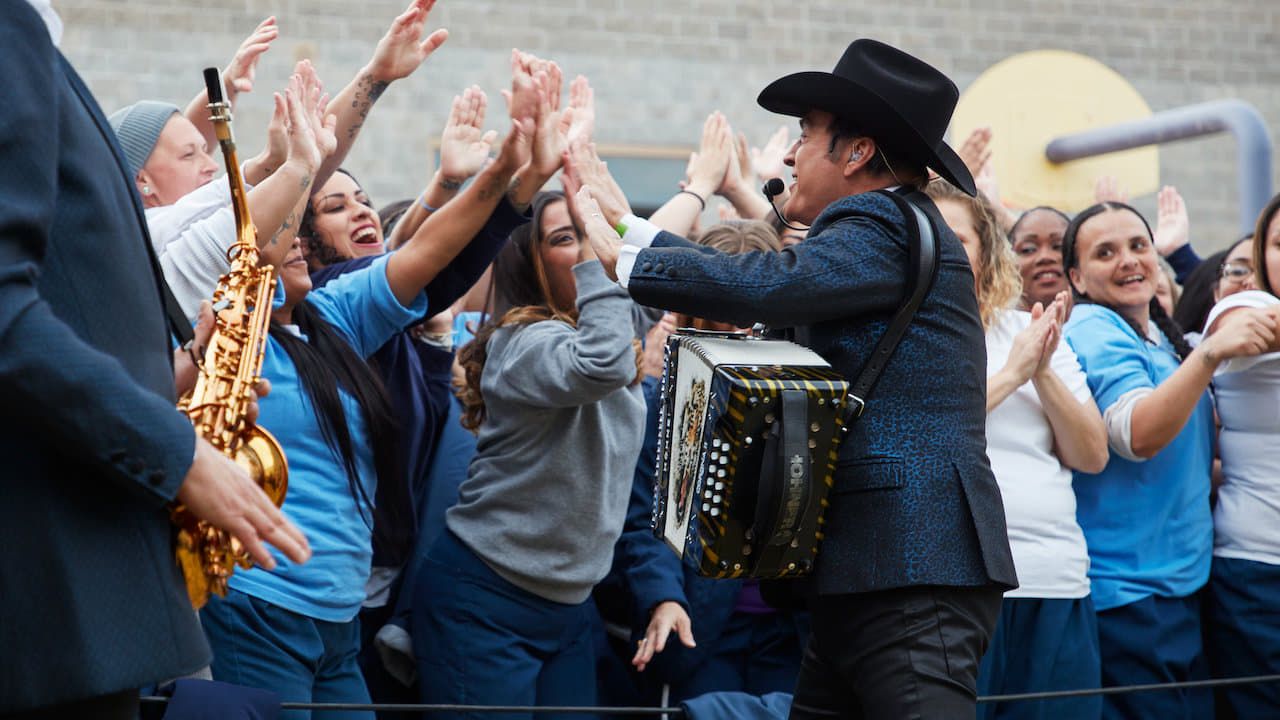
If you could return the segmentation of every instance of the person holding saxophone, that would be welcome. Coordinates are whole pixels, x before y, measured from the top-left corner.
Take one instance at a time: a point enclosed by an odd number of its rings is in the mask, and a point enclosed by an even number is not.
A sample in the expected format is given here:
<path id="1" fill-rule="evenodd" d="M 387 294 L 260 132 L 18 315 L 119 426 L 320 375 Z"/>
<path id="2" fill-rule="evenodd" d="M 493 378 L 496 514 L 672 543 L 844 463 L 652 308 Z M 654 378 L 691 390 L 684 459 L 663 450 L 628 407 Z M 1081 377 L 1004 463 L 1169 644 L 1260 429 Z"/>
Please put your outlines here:
<path id="1" fill-rule="evenodd" d="M 5 459 L 0 492 L 0 716 L 136 718 L 140 686 L 192 672 L 208 664 L 209 654 L 174 561 L 168 505 L 177 498 L 199 517 L 235 535 L 257 561 L 269 567 L 275 562 L 264 546 L 273 543 L 291 562 L 302 563 L 309 555 L 307 541 L 238 466 L 196 435 L 176 406 L 170 340 L 186 319 L 165 312 L 167 289 L 151 249 L 140 201 L 98 104 L 56 45 L 62 24 L 45 0 L 11 3 L 0 26 L 0 63 L 24 69 L 9 82 L 0 112 L 0 266 L 0 451 Z"/>
<path id="2" fill-rule="evenodd" d="M 424 230 L 397 250 L 313 290 L 300 242 L 295 239 L 279 271 L 284 300 L 274 311 L 261 373 L 273 391 L 260 401 L 258 424 L 276 436 L 289 463 L 289 486 L 282 511 L 305 530 L 315 552 L 305 566 L 280 557 L 275 569 L 255 568 L 232 575 L 226 598 L 211 597 L 200 616 L 214 653 L 213 679 L 276 691 L 284 701 L 368 702 L 368 691 L 357 664 L 359 633 L 357 620 L 372 559 L 372 502 L 379 477 L 388 477 L 394 454 L 390 404 L 366 359 L 391 337 L 428 313 L 425 286 L 472 240 L 506 194 L 509 183 L 529 158 L 531 141 L 539 123 L 555 122 L 544 110 L 538 79 L 517 71 L 513 76 L 511 111 L 512 127 L 495 160 L 478 174 L 470 187 L 424 222 Z M 308 127 L 321 154 L 333 152 L 332 118 L 322 118 L 316 104 L 320 87 L 295 74 L 287 94 L 293 128 Z"/>

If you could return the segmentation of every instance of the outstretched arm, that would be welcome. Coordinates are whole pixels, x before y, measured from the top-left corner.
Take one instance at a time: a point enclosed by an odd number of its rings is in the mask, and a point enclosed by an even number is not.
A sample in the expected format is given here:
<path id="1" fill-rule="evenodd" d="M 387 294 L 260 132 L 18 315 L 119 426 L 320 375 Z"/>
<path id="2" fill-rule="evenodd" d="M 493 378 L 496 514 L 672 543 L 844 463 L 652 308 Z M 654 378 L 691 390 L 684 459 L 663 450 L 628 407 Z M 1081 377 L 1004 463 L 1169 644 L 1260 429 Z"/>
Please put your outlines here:
<path id="1" fill-rule="evenodd" d="M 408 306 L 431 280 L 450 263 L 453 259 L 479 231 L 506 193 L 517 171 L 527 162 L 530 155 L 529 146 L 538 130 L 537 123 L 546 121 L 548 104 L 539 85 L 540 79 L 518 71 L 513 78 L 511 110 L 512 126 L 497 158 L 477 176 L 476 181 L 457 198 L 429 217 L 406 243 L 390 256 L 387 263 L 387 278 L 393 292 L 402 305 Z"/>
<path id="2" fill-rule="evenodd" d="M 409 76 L 447 40 L 448 30 L 439 29 L 422 38 L 428 16 L 436 0 L 412 0 L 407 9 L 393 21 L 392 25 L 378 44 L 370 60 L 329 104 L 327 114 L 334 114 L 337 120 L 336 129 L 337 146 L 335 152 L 325 160 L 315 178 L 314 185 L 319 188 L 344 161 L 373 106 L 392 82 Z"/>
<path id="3" fill-rule="evenodd" d="M 239 94 L 252 91 L 258 61 L 278 36 L 278 28 L 275 17 L 271 16 L 262 21 L 240 46 L 222 73 L 225 100 L 233 106 Z M 196 127 L 204 137 L 207 147 L 212 148 L 217 145 L 217 139 L 210 118 L 207 89 L 202 89 L 189 103 L 184 114 Z"/>

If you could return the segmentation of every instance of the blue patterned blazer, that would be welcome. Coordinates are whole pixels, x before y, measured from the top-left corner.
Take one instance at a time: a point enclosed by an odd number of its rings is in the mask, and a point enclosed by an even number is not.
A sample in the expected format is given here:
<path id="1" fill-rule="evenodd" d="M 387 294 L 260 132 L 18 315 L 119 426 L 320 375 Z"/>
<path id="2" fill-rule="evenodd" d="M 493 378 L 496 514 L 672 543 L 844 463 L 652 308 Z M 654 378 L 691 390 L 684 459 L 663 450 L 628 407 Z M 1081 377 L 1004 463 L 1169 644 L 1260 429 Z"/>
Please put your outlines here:
<path id="1" fill-rule="evenodd" d="M 141 204 L 112 132 L 92 96 L 51 42 L 44 24 L 27 2 L 12 2 L 0 24 L 0 66 L 10 68 L 0 118 L 0 458 L 0 714 L 126 690 L 192 672 L 208 662 L 208 650 L 175 565 L 166 502 L 174 497 L 194 457 L 194 433 L 189 420 L 175 409 L 169 333 L 162 308 L 162 280 L 152 255 Z"/>
<path id="2" fill-rule="evenodd" d="M 974 279 L 961 245 L 925 194 L 912 191 L 905 196 L 930 216 L 940 246 L 937 280 L 876 386 L 864 413 L 843 441 L 814 577 L 818 594 L 857 593 L 920 585 L 1016 587 L 1001 498 L 985 452 L 985 343 L 974 291 Z M 810 346 L 852 383 L 895 312 L 905 300 L 908 253 L 906 220 L 890 198 L 868 193 L 843 198 L 824 209 L 802 244 L 781 251 L 726 255 L 664 232 L 638 254 L 629 282 L 630 293 L 639 303 L 742 326 L 761 321 L 774 328 L 806 327 Z"/>

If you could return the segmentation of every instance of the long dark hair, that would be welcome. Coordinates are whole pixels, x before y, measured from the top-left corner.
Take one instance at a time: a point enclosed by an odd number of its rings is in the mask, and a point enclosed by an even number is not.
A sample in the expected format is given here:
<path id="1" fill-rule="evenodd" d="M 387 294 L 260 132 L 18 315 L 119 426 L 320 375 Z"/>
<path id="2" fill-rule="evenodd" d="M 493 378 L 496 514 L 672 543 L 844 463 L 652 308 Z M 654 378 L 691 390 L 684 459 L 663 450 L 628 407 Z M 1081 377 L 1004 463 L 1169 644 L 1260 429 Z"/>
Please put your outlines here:
<path id="1" fill-rule="evenodd" d="M 1076 254 L 1076 245 L 1078 233 L 1082 225 L 1095 216 L 1105 212 L 1118 211 L 1127 211 L 1133 213 L 1143 224 L 1149 241 L 1152 241 L 1154 250 L 1153 232 L 1145 219 L 1135 208 L 1123 203 L 1109 201 L 1093 205 L 1076 215 L 1069 224 L 1063 238 L 1063 259 L 1064 269 L 1068 271 L 1068 281 L 1077 304 L 1097 304 L 1117 312 L 1135 331 L 1139 337 L 1152 341 L 1147 336 L 1146 328 L 1141 327 L 1109 305 L 1094 300 L 1079 291 L 1069 276 L 1069 270 L 1078 267 L 1079 259 Z M 1185 360 L 1193 350 L 1183 337 L 1183 331 L 1165 311 L 1157 297 L 1153 296 L 1149 304 L 1150 318 L 1169 340 L 1181 360 Z"/>
<path id="2" fill-rule="evenodd" d="M 292 359 L 302 386 L 319 422 L 322 436 L 328 446 L 337 450 L 348 478 L 350 491 L 366 524 L 372 528 L 372 500 L 359 480 L 356 446 L 342 402 L 340 389 L 351 395 L 360 408 L 372 450 L 377 477 L 390 482 L 396 477 L 395 440 L 396 424 L 389 400 L 381 380 L 335 328 L 330 325 L 310 303 L 305 300 L 295 306 L 291 318 L 306 338 L 306 342 L 283 326 L 273 321 L 269 333 Z M 400 508 L 383 508 L 393 515 L 405 511 Z"/>
<path id="3" fill-rule="evenodd" d="M 503 326 L 530 324 L 547 320 L 558 320 L 576 327 L 577 307 L 563 308 L 557 306 L 539 250 L 546 239 L 542 235 L 542 218 L 547 207 L 553 203 L 567 201 L 562 191 L 538 192 L 532 203 L 532 220 L 513 231 L 507 244 L 495 259 L 492 268 L 492 281 L 484 321 L 472 340 L 459 350 L 457 359 L 464 372 L 465 381 L 456 393 L 464 407 L 461 425 L 477 432 L 487 413 L 481 390 L 481 378 L 487 359 L 487 344 L 495 331 Z M 640 343 L 636 340 L 637 382 L 642 374 Z M 574 219 L 576 232 L 580 238 L 585 235 Z"/>
<path id="4" fill-rule="evenodd" d="M 1272 280 L 1269 276 L 1266 264 L 1266 254 L 1267 232 L 1272 221 L 1280 210 L 1280 194 L 1276 194 L 1264 207 L 1260 214 L 1254 233 L 1253 260 L 1257 288 L 1275 296 L 1276 294 L 1274 282 L 1280 282 L 1280 278 Z"/>
<path id="5" fill-rule="evenodd" d="M 1206 257 L 1186 276 L 1181 297 L 1174 309 L 1173 318 L 1181 327 L 1199 331 L 1204 326 L 1212 307 L 1216 304 L 1215 295 L 1222 278 L 1222 273 L 1226 260 L 1237 247 L 1252 240 L 1252 233 L 1238 239 L 1225 249 Z"/>
<path id="6" fill-rule="evenodd" d="M 303 215 L 298 225 L 297 236 L 304 246 L 309 272 L 315 272 L 327 266 L 349 259 L 327 244 L 316 234 L 314 226 L 315 211 L 313 205 L 312 196 L 321 189 L 317 186 L 313 186 L 306 202 Z M 348 170 L 340 167 L 333 172 L 346 174 L 362 191 L 363 187 L 358 181 Z M 387 235 L 384 228 L 384 242 Z"/>

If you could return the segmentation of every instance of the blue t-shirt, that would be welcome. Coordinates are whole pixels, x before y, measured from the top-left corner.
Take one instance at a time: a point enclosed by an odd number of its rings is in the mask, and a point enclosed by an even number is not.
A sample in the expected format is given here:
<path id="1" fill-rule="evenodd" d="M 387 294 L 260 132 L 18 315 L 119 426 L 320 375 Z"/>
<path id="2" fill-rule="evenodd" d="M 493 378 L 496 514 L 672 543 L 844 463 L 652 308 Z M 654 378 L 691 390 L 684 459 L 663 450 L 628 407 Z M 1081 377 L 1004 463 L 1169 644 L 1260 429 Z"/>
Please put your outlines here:
<path id="1" fill-rule="evenodd" d="M 288 462 L 289 484 L 283 511 L 307 536 L 313 557 L 303 565 L 294 565 L 273 549 L 278 566 L 270 572 L 257 568 L 235 573 L 229 584 L 233 588 L 299 614 L 325 621 L 346 622 L 356 615 L 365 596 L 365 585 L 371 568 L 371 517 L 353 496 L 340 452 L 325 442 L 317 416 L 298 377 L 293 361 L 273 337 L 266 346 L 262 374 L 271 384 L 271 393 L 261 400 L 258 422 L 280 441 Z M 426 295 L 419 295 L 408 309 L 399 303 L 386 280 L 387 256 L 382 256 L 363 270 L 348 273 L 309 293 L 306 299 L 362 357 L 369 357 L 392 336 L 426 313 Z M 358 474 L 367 497 L 374 498 L 376 489 L 376 471 L 361 409 L 353 397 L 339 390 L 356 453 Z"/>
<path id="2" fill-rule="evenodd" d="M 1091 563 L 1092 594 L 1096 608 L 1101 611 L 1132 603 L 1149 596 L 1182 597 L 1192 594 L 1206 583 L 1210 568 L 1213 530 L 1209 498 L 1212 457 L 1213 407 L 1209 392 L 1205 392 L 1182 431 L 1167 446 L 1147 461 L 1134 462 L 1113 454 L 1100 474 L 1074 472 L 1073 483 L 1078 503 L 1077 516 L 1086 537 Z M 1114 311 L 1095 305 L 1077 305 L 1064 331 L 1087 376 L 1089 387 L 1102 413 L 1130 391 L 1158 386 L 1177 370 L 1180 360 L 1164 337 L 1158 346 L 1144 340 Z"/>

